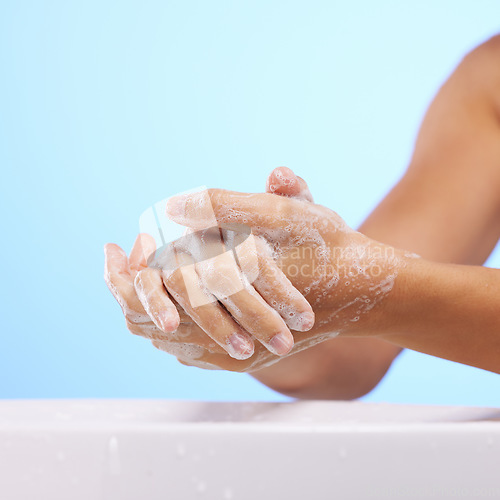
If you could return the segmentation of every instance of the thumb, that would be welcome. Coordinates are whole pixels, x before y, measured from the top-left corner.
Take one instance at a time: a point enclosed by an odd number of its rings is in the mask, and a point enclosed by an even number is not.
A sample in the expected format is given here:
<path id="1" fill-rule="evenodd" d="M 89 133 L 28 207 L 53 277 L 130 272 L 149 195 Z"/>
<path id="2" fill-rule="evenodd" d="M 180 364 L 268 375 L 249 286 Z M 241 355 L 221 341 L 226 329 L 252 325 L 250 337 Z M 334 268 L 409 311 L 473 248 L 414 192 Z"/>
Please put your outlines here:
<path id="1" fill-rule="evenodd" d="M 269 193 L 278 195 L 291 197 L 312 202 L 313 199 L 306 182 L 302 178 L 298 176 L 290 169 L 286 167 L 276 167 L 270 174 L 266 182 L 266 192 Z"/>

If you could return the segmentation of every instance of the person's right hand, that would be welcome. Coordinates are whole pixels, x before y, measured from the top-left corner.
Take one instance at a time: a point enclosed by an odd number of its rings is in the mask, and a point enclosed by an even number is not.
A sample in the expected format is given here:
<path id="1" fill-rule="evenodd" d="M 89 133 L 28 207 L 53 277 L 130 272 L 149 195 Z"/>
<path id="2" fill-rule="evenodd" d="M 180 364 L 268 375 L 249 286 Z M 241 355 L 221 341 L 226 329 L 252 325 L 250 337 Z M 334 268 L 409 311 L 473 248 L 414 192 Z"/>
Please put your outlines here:
<path id="1" fill-rule="evenodd" d="M 195 231 L 202 231 L 215 225 L 222 229 L 235 224 L 242 224 L 251 228 L 253 235 L 262 239 L 273 248 L 274 256 L 278 264 L 292 283 L 307 299 L 312 306 L 315 314 L 315 324 L 312 329 L 294 336 L 295 344 L 292 352 L 337 336 L 376 336 L 384 333 L 388 322 L 395 320 L 390 315 L 394 301 L 385 301 L 399 273 L 415 255 L 375 241 L 349 227 L 339 215 L 326 207 L 301 199 L 257 193 L 241 193 L 218 189 L 210 189 L 206 191 L 171 197 L 167 204 L 167 216 L 175 222 Z M 223 283 L 226 276 L 224 267 L 220 267 L 216 273 Z M 206 285 L 209 291 L 218 286 L 218 282 Z"/>
<path id="2" fill-rule="evenodd" d="M 294 353 L 337 335 L 373 336 L 385 328 L 383 308 L 377 319 L 378 308 L 366 319 L 365 314 L 381 301 L 390 290 L 399 266 L 404 264 L 406 253 L 376 242 L 349 228 L 337 214 L 326 208 L 305 201 L 311 199 L 304 181 L 274 172 L 268 184 L 268 189 L 272 190 L 276 182 L 286 180 L 291 193 L 301 195 L 300 199 L 281 200 L 277 197 L 266 195 L 252 195 L 216 190 L 209 190 L 210 202 L 219 222 L 226 224 L 236 218 L 238 222 L 247 222 L 271 244 L 277 244 L 281 264 L 297 289 L 307 295 L 314 307 L 317 320 L 314 327 L 309 331 L 294 334 L 295 345 L 290 353 Z M 205 214 L 206 200 L 201 205 L 199 199 L 190 195 L 186 200 L 189 205 L 180 212 L 174 212 L 174 220 L 195 228 L 207 227 Z M 258 342 L 255 354 L 245 363 L 229 363 L 233 368 L 228 367 L 224 359 L 218 359 L 216 365 L 222 368 L 243 371 L 252 371 L 268 366 L 280 358 L 262 350 Z M 198 365 L 201 357 L 181 360 L 189 364 Z M 208 334 L 218 326 L 216 322 L 206 329 Z M 217 274 L 221 277 L 225 276 L 225 268 L 219 268 Z M 174 298 L 178 284 L 174 283 L 171 292 Z M 143 302 L 147 309 L 150 301 L 147 297 Z M 164 349 L 170 352 L 166 344 Z"/>
<path id="3" fill-rule="evenodd" d="M 184 290 L 184 299 L 179 292 L 184 280 L 179 280 L 179 274 L 175 279 L 169 278 L 172 292 L 190 313 L 190 317 L 166 295 L 158 270 L 147 266 L 144 256 L 154 251 L 155 247 L 154 241 L 147 235 L 139 235 L 129 258 L 121 248 L 113 244 L 106 245 L 105 281 L 122 308 L 130 331 L 150 339 L 156 347 L 176 356 L 181 363 L 207 368 L 217 368 L 235 371 L 248 371 L 257 369 L 279 359 L 275 354 L 284 354 L 290 350 L 294 340 L 275 349 L 264 340 L 267 349 L 258 341 L 247 356 L 232 352 L 233 357 L 227 356 L 228 346 L 227 337 L 223 331 L 238 332 L 237 347 L 249 339 L 249 334 L 239 325 L 215 302 L 194 310 L 190 305 Z M 262 341 L 262 327 L 273 330 L 273 323 L 291 337 L 287 326 L 295 330 L 304 331 L 312 326 L 314 316 L 308 303 L 276 266 L 268 253 L 268 248 L 258 237 L 255 241 L 258 251 L 260 273 L 258 279 L 254 284 L 260 293 L 247 294 L 241 305 L 246 312 L 243 323 Z M 279 167 L 272 172 L 267 181 L 267 191 L 304 200 L 313 200 L 305 182 L 286 167 Z M 260 298 L 260 294 L 269 302 L 281 302 L 282 306 L 277 308 L 282 318 Z M 260 321 L 252 322 L 250 311 Z M 241 359 L 253 354 L 249 359 Z M 203 272 L 203 265 L 198 266 Z"/>

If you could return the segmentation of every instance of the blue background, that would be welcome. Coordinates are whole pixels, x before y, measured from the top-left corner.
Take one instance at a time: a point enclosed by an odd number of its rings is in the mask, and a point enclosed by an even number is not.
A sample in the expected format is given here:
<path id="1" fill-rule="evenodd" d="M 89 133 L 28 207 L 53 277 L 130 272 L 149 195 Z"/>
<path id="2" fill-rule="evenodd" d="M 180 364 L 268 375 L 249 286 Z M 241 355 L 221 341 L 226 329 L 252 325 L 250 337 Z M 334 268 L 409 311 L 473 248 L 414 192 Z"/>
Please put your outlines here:
<path id="1" fill-rule="evenodd" d="M 405 170 L 422 115 L 437 89 L 465 53 L 500 29 L 499 1 L 272 1 L 25 1 L 0 1 L 0 145 L 2 233 L 1 260 L 3 264 L 1 308 L 0 397 L 153 397 L 228 400 L 286 400 L 246 375 L 190 369 L 127 332 L 120 310 L 102 280 L 103 244 L 113 240 L 129 250 L 138 230 L 138 217 L 151 203 L 198 185 L 262 192 L 267 174 L 276 166 L 287 165 L 307 179 L 317 201 L 337 210 L 352 226 L 357 226 Z M 365 399 L 375 401 L 488 405 L 499 405 L 500 376 L 416 353 L 407 352 L 398 359 L 382 384 Z M 500 267 L 499 253 L 491 258 L 490 265 Z"/>

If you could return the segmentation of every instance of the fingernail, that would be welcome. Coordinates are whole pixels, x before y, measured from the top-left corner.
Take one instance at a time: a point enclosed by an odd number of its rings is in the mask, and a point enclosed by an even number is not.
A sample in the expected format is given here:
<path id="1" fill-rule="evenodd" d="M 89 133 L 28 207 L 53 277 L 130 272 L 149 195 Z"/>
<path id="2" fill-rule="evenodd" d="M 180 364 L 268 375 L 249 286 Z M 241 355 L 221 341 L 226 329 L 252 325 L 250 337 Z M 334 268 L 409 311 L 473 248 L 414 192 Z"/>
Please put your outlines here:
<path id="1" fill-rule="evenodd" d="M 242 335 L 238 333 L 233 333 L 227 340 L 227 350 L 231 357 L 236 359 L 241 360 L 247 359 L 253 355 L 254 349 L 253 345 L 247 338 Z"/>
<path id="2" fill-rule="evenodd" d="M 178 195 L 172 197 L 167 201 L 166 206 L 166 211 L 167 215 L 174 218 L 179 217 L 184 217 L 188 195 Z"/>
<path id="3" fill-rule="evenodd" d="M 268 343 L 268 349 L 274 354 L 279 355 L 283 355 L 288 353 L 292 348 L 294 344 L 293 338 L 290 333 L 281 332 L 272 337 Z"/>
<path id="4" fill-rule="evenodd" d="M 171 333 L 175 331 L 178 327 L 178 319 L 175 313 L 172 309 L 168 309 L 157 312 L 155 316 L 159 324 L 158 325 L 163 331 L 167 333 Z"/>

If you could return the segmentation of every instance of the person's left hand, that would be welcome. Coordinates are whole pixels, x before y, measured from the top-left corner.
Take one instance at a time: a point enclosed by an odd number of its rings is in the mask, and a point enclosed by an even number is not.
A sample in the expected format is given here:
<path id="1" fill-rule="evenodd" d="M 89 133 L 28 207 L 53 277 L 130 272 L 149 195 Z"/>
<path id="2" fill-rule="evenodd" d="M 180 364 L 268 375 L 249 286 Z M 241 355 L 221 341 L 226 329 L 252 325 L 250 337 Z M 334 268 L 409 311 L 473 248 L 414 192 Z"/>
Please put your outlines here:
<path id="1" fill-rule="evenodd" d="M 177 308 L 179 320 L 173 333 L 168 333 L 158 327 L 144 308 L 137 295 L 134 283 L 136 274 L 148 268 L 144 256 L 154 252 L 155 248 L 154 240 L 148 235 L 140 234 L 137 238 L 129 257 L 118 245 L 109 243 L 104 246 L 105 258 L 104 278 L 108 287 L 121 307 L 126 321 L 126 326 L 131 333 L 151 340 L 154 346 L 177 357 L 180 362 L 211 369 L 245 370 L 245 362 L 243 366 L 233 363 L 234 359 L 228 356 L 223 349 L 210 339 L 185 313 L 180 307 Z M 218 361 L 223 361 L 222 366 L 218 366 Z"/>
<path id="2" fill-rule="evenodd" d="M 178 361 L 186 365 L 209 369 L 221 369 L 230 371 L 243 372 L 253 371 L 269 365 L 279 360 L 280 356 L 274 355 L 260 343 L 256 343 L 254 351 L 251 357 L 241 360 L 233 358 L 219 345 L 210 338 L 184 311 L 180 306 L 175 305 L 179 318 L 178 324 L 172 332 L 167 332 L 157 326 L 153 320 L 154 316 L 153 312 L 147 313 L 138 297 L 134 283 L 137 274 L 143 270 L 145 280 L 150 271 L 143 256 L 145 247 L 149 247 L 147 252 L 151 253 L 155 247 L 154 241 L 147 235 L 141 234 L 137 238 L 129 257 L 117 244 L 105 244 L 105 266 L 104 277 L 108 287 L 120 305 L 126 321 L 126 326 L 131 333 L 149 339 L 155 347 L 177 357 Z"/>
<path id="3" fill-rule="evenodd" d="M 251 371 L 270 364 L 281 358 L 274 355 L 259 342 L 255 343 L 253 355 L 247 360 L 238 360 L 231 357 L 198 326 L 185 311 L 167 296 L 157 270 L 148 268 L 145 257 L 155 251 L 155 242 L 149 235 L 143 234 L 138 236 L 129 258 L 118 245 L 108 243 L 105 247 L 105 280 L 109 288 L 121 306 L 126 319 L 127 328 L 133 333 L 150 339 L 156 347 L 176 356 L 181 363 L 206 368 L 223 369 L 233 371 Z M 313 318 L 305 321 L 301 314 L 312 312 L 307 302 L 269 258 L 261 259 L 269 250 L 257 239 L 256 244 L 260 249 L 260 272 L 258 285 L 264 296 L 274 292 L 274 297 L 268 297 L 271 301 L 280 298 L 280 293 L 287 295 L 288 307 L 281 307 L 280 311 L 287 325 L 296 330 L 305 330 L 311 327 Z M 286 167 L 280 167 L 273 170 L 268 178 L 266 190 L 280 195 L 307 200 L 312 200 L 307 184 Z M 270 313 L 275 313 L 270 317 L 276 322 L 276 313 L 271 308 L 266 310 L 256 312 L 265 317 L 269 317 Z M 205 324 L 205 329 L 211 328 L 209 324 Z"/>

